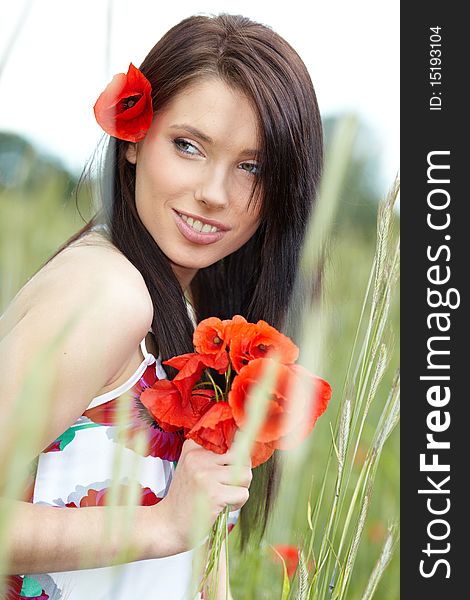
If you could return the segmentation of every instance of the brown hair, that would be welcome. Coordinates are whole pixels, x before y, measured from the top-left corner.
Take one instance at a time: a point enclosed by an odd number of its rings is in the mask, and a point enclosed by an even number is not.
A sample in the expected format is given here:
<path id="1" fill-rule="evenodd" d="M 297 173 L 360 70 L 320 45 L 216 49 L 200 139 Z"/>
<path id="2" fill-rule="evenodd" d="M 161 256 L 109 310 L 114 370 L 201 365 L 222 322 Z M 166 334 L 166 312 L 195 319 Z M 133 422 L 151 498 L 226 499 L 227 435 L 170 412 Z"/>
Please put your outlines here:
<path id="1" fill-rule="evenodd" d="M 263 319 L 287 334 L 286 318 L 298 270 L 300 253 L 309 216 L 313 207 L 323 162 L 323 141 L 321 121 L 313 86 L 305 65 L 291 46 L 270 28 L 238 15 L 221 14 L 217 16 L 193 16 L 185 19 L 168 31 L 147 55 L 140 68 L 151 83 L 153 107 L 161 109 L 186 87 L 202 77 L 217 77 L 230 86 L 244 93 L 252 103 L 258 116 L 260 132 L 259 179 L 255 187 L 262 190 L 261 220 L 257 232 L 238 251 L 197 272 L 191 284 L 191 289 L 197 321 L 213 315 L 225 319 L 241 313 L 251 323 Z M 192 338 L 193 326 L 187 311 L 183 291 L 166 257 L 141 222 L 135 206 L 135 166 L 127 161 L 125 154 L 128 143 L 111 137 L 104 160 L 102 196 L 103 207 L 94 218 L 60 249 L 77 239 L 97 223 L 107 223 L 111 242 L 135 265 L 145 279 L 154 307 L 153 330 L 163 361 L 175 355 L 193 351 Z M 242 509 L 240 519 L 242 549 L 255 529 L 263 536 L 279 480 L 277 451 L 272 458 L 254 471 L 249 500 Z M 177 372 L 168 366 L 168 375 L 171 379 Z"/>

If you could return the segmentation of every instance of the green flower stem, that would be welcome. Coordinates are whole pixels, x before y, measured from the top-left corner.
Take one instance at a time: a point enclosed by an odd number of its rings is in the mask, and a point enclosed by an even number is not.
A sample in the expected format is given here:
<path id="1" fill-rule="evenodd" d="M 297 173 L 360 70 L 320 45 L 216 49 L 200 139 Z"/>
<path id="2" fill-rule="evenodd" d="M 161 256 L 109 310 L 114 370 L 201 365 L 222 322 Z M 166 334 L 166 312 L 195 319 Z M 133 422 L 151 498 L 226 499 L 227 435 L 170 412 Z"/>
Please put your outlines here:
<path id="1" fill-rule="evenodd" d="M 225 391 L 225 395 L 227 395 L 229 390 L 230 381 L 231 373 L 231 364 L 229 360 L 229 363 L 228 368 L 225 374 L 226 384 Z"/>
<path id="2" fill-rule="evenodd" d="M 213 385 L 211 382 L 203 381 L 193 386 L 193 389 L 199 389 L 204 387 L 205 386 L 213 387 L 211 386 Z"/>
<path id="3" fill-rule="evenodd" d="M 216 402 L 219 402 L 219 393 L 221 397 L 221 400 L 224 400 L 224 395 L 221 389 L 215 382 L 209 372 L 208 370 L 207 373 L 207 374 L 212 383 L 216 396 Z"/>

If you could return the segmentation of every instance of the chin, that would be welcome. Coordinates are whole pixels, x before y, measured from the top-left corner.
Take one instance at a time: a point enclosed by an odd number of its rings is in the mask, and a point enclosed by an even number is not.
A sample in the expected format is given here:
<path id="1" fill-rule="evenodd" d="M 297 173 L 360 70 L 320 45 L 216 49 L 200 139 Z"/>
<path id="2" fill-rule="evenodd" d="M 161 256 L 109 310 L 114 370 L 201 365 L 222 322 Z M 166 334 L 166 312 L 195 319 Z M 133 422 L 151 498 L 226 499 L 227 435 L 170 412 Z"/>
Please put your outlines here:
<path id="1" fill-rule="evenodd" d="M 213 259 L 203 260 L 186 259 L 183 257 L 173 257 L 169 256 L 170 262 L 180 268 L 190 270 L 196 270 L 209 266 L 220 259 L 217 258 Z"/>

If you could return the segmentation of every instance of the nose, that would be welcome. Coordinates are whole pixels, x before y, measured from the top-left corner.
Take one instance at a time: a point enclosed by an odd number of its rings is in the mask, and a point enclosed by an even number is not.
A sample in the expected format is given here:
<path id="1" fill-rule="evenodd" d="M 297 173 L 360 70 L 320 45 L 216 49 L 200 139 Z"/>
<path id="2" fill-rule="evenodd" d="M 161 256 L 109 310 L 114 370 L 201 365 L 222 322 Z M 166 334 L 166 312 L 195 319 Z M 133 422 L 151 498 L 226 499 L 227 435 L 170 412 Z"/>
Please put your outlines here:
<path id="1" fill-rule="evenodd" d="M 207 168 L 199 184 L 195 194 L 195 199 L 214 209 L 222 209 L 227 207 L 229 203 L 229 193 L 227 183 L 227 176 L 222 166 L 214 166 L 211 168 Z"/>

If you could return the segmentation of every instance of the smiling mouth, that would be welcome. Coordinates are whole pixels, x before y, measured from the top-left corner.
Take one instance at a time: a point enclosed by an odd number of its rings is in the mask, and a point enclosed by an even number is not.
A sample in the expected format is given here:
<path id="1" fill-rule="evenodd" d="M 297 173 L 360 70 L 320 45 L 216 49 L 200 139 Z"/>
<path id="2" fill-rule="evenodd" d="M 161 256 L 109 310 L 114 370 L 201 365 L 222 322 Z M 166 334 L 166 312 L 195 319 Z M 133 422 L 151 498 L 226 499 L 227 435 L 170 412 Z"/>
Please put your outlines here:
<path id="1" fill-rule="evenodd" d="M 181 213 L 177 213 L 193 230 L 199 233 L 214 233 L 222 230 L 212 225 L 205 224 L 199 220 L 196 220 Z"/>
<path id="2" fill-rule="evenodd" d="M 177 215 L 194 231 L 198 233 L 216 233 L 228 231 L 231 229 L 222 223 L 220 223 L 211 219 L 204 219 L 195 215 L 188 215 L 180 212 L 174 209 Z"/>

